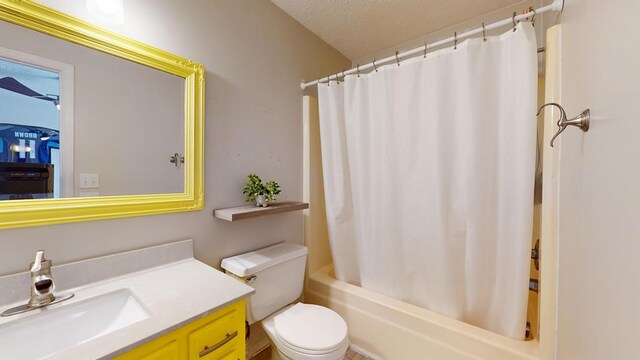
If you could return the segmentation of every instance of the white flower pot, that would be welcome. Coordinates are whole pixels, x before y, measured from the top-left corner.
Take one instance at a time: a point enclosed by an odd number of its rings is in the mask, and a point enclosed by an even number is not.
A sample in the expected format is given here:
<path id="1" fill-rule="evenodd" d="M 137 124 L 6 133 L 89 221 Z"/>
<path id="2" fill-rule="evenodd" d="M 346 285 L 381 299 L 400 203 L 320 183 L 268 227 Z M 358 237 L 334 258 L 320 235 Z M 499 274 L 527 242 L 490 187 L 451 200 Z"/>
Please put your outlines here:
<path id="1" fill-rule="evenodd" d="M 258 195 L 256 198 L 256 206 L 258 207 L 262 206 L 263 207 L 267 207 L 268 205 L 268 203 L 265 197 L 265 195 Z"/>

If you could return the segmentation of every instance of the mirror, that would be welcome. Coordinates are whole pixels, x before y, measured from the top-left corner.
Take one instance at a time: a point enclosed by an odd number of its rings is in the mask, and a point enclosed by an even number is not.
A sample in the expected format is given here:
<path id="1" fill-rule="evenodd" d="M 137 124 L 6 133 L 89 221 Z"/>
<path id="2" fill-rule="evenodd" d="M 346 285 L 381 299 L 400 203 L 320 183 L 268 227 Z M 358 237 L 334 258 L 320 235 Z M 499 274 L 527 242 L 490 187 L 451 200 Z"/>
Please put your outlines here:
<path id="1" fill-rule="evenodd" d="M 202 145 L 204 66 L 112 33 L 30 1 L 0 0 L 0 109 L 0 228 L 26 226 L 201 209 L 203 201 L 202 176 Z"/>

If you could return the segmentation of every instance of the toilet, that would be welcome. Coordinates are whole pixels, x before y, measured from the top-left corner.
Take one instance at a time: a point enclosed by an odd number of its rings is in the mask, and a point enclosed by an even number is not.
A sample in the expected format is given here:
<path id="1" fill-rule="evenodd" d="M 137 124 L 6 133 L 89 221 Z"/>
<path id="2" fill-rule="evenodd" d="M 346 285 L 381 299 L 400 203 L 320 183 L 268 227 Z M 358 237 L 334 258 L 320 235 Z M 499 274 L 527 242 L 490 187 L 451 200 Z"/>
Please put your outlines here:
<path id="1" fill-rule="evenodd" d="M 275 245 L 222 260 L 221 266 L 229 274 L 245 282 L 256 290 L 247 302 L 247 321 L 251 324 L 261 320 L 264 329 L 270 338 L 275 359 L 306 360 L 342 360 L 349 346 L 347 326 L 343 318 L 331 309 L 317 305 L 300 303 L 294 303 L 302 293 L 307 253 L 307 248 L 301 245 L 285 243 Z"/>

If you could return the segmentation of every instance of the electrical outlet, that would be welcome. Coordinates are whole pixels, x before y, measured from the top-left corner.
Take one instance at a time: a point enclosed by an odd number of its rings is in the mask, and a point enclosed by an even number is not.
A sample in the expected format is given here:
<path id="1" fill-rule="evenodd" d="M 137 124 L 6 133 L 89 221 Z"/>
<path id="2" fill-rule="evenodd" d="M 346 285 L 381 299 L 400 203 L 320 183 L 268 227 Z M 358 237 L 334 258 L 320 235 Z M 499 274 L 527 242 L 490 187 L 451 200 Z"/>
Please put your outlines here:
<path id="1" fill-rule="evenodd" d="M 99 188 L 99 174 L 80 174 L 80 182 L 79 187 L 82 189 L 92 189 Z"/>

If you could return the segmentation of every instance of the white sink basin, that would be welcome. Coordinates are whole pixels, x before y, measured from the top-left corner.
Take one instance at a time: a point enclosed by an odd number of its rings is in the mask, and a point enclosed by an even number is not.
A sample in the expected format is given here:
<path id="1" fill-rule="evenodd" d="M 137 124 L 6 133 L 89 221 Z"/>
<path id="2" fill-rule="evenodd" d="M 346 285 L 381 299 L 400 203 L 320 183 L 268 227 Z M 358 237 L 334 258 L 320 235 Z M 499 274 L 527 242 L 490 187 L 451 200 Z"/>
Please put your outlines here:
<path id="1" fill-rule="evenodd" d="M 99 337 L 148 318 L 150 316 L 136 299 L 131 291 L 123 289 L 79 301 L 57 304 L 27 313 L 18 317 L 13 321 L 0 325 L 0 359 L 40 359 Z"/>

